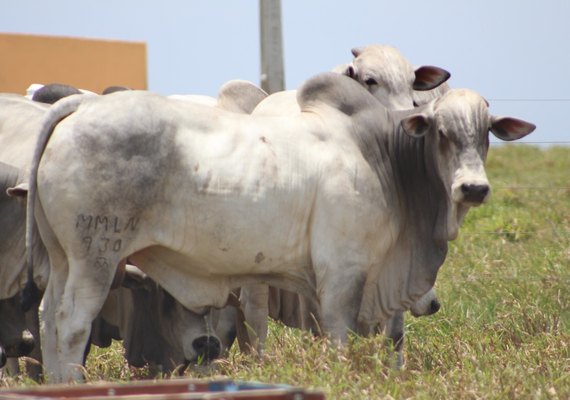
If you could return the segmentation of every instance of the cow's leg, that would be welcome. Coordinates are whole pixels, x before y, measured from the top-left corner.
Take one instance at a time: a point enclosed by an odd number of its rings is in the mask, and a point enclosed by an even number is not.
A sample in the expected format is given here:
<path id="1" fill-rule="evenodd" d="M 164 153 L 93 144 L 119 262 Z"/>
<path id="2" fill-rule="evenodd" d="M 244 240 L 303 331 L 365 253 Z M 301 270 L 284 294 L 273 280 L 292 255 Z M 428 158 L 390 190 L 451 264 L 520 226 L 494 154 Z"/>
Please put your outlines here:
<path id="1" fill-rule="evenodd" d="M 43 299 L 43 309 L 41 313 L 42 329 L 42 357 L 47 378 L 50 383 L 61 382 L 62 378 L 60 366 L 61 366 L 57 351 L 57 342 L 58 342 L 55 316 L 57 306 L 61 299 L 67 275 L 67 266 L 65 261 L 65 268 L 61 271 L 61 264 L 54 263 L 50 255 L 50 260 L 51 268 L 50 275 Z"/>
<path id="2" fill-rule="evenodd" d="M 337 270 L 336 273 L 326 273 L 323 281 L 319 282 L 317 277 L 317 284 L 321 309 L 322 328 L 324 333 L 328 334 L 335 340 L 345 343 L 348 338 L 348 332 L 357 332 L 357 320 L 365 278 L 363 274 L 357 273 L 353 275 L 344 274 Z"/>
<path id="3" fill-rule="evenodd" d="M 397 370 L 402 368 L 404 364 L 403 350 L 404 344 L 404 313 L 400 311 L 394 314 L 386 323 L 385 332 L 386 335 L 390 340 L 393 347 L 394 355 L 394 362 L 393 367 Z"/>
<path id="4" fill-rule="evenodd" d="M 240 299 L 243 309 L 247 326 L 248 335 L 250 339 L 248 343 L 261 354 L 267 336 L 269 308 L 268 309 L 269 289 L 268 285 L 262 284 L 252 284 L 241 287 Z"/>
<path id="5" fill-rule="evenodd" d="M 75 258 L 69 257 L 69 272 L 61 303 L 58 308 L 55 317 L 58 334 L 58 356 L 61 362 L 62 374 L 64 381 L 75 380 L 83 380 L 82 367 L 84 351 L 89 338 L 92 322 L 98 314 L 101 309 L 110 289 L 117 266 L 120 261 L 119 257 L 106 256 L 108 257 L 93 257 Z"/>
<path id="6" fill-rule="evenodd" d="M 298 294 L 299 298 L 298 324 L 301 329 L 311 331 L 312 335 L 321 336 L 323 332 L 320 323 L 320 316 L 319 311 L 315 303 L 308 301 L 306 297 Z"/>

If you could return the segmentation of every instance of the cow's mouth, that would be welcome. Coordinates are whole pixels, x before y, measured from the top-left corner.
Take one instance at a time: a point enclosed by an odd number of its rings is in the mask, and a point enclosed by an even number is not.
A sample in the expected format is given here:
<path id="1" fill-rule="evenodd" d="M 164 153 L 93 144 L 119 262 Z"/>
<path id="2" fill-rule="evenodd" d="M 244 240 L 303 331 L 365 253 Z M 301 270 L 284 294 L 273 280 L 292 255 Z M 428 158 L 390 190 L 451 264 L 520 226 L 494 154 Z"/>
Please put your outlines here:
<path id="1" fill-rule="evenodd" d="M 219 357 L 221 353 L 221 344 L 218 338 L 214 336 L 209 335 L 205 335 L 197 338 L 192 342 L 192 346 L 196 354 L 196 356 L 193 361 L 193 363 L 198 364 L 207 364 Z"/>

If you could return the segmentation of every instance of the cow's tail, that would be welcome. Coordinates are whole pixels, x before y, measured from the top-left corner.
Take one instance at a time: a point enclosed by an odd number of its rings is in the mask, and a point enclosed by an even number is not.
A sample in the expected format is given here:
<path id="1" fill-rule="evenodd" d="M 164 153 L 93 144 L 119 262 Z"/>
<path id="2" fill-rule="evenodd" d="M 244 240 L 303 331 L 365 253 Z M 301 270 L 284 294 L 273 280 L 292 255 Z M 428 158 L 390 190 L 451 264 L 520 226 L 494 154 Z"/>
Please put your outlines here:
<path id="1" fill-rule="evenodd" d="M 40 291 L 34 281 L 33 266 L 33 249 L 35 222 L 34 212 L 35 208 L 37 188 L 37 177 L 38 167 L 45 148 L 54 129 L 59 122 L 77 110 L 78 106 L 87 98 L 82 95 L 73 95 L 60 100 L 51 107 L 44 118 L 33 157 L 30 172 L 28 187 L 26 222 L 27 281 L 22 293 L 21 304 L 23 310 L 27 311 L 40 300 Z"/>

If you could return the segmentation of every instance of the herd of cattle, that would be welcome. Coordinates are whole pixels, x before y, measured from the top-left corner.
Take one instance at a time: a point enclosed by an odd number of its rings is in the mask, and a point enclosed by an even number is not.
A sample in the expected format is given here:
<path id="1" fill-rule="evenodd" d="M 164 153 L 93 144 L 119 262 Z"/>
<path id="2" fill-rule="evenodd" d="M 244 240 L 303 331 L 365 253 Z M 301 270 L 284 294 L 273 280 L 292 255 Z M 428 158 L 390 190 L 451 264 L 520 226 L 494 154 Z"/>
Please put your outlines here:
<path id="1" fill-rule="evenodd" d="M 376 45 L 353 50 L 353 62 L 309 79 L 297 90 L 268 94 L 247 81 L 230 81 L 221 88 L 218 98 L 192 95 L 162 96 L 148 92 L 115 87 L 100 96 L 63 85 L 48 85 L 36 91 L 32 99 L 13 94 L 0 94 L 0 363 L 30 353 L 41 362 L 51 383 L 83 378 L 81 368 L 91 344 L 108 347 L 112 339 L 122 339 L 129 365 L 153 364 L 171 372 L 176 366 L 221 357 L 237 338 L 241 348 L 263 349 L 269 316 L 295 328 L 309 329 L 343 343 L 351 331 L 365 336 L 384 332 L 394 341 L 398 366 L 402 364 L 403 312 L 410 310 L 415 316 L 432 314 L 440 308 L 433 288 L 438 271 L 468 209 L 486 202 L 491 192 L 484 168 L 491 133 L 503 140 L 516 140 L 532 132 L 536 126 L 519 119 L 489 115 L 487 100 L 471 90 L 449 88 L 447 71 L 427 65 L 414 69 L 394 47 Z M 20 303 L 31 310 L 21 312 Z"/>

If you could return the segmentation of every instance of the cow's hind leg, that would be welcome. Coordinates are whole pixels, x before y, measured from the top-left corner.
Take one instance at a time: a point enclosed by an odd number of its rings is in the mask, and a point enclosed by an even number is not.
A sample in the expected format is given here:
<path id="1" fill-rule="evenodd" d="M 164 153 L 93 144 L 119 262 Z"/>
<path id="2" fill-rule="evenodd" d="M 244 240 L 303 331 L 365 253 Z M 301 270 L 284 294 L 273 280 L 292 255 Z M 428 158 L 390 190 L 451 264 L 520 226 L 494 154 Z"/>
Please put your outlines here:
<path id="1" fill-rule="evenodd" d="M 49 382 L 62 382 L 61 364 L 57 353 L 58 333 L 55 317 L 58 305 L 61 301 L 65 284 L 67 277 L 68 266 L 63 252 L 58 251 L 54 251 L 56 244 L 51 249 L 49 256 L 51 268 L 48 283 L 43 298 L 43 304 L 40 317 L 42 327 L 41 331 L 42 355 L 46 376 Z"/>
<path id="2" fill-rule="evenodd" d="M 83 379 L 82 367 L 84 351 L 90 334 L 91 324 L 101 309 L 110 289 L 117 266 L 120 260 L 113 257 L 88 257 L 84 258 L 69 258 L 69 272 L 61 303 L 58 308 L 55 317 L 58 335 L 58 355 L 61 362 L 62 374 L 64 381 Z"/>
<path id="3" fill-rule="evenodd" d="M 269 287 L 265 284 L 252 284 L 241 287 L 240 299 L 243 309 L 249 341 L 248 342 L 258 353 L 262 353 L 266 338 L 267 338 L 269 309 L 268 307 L 269 295 Z"/>

